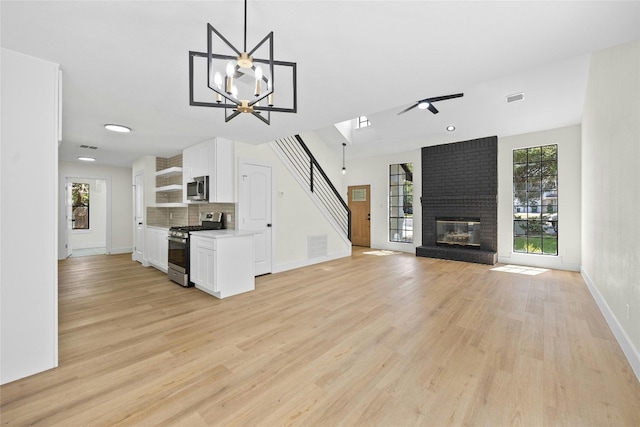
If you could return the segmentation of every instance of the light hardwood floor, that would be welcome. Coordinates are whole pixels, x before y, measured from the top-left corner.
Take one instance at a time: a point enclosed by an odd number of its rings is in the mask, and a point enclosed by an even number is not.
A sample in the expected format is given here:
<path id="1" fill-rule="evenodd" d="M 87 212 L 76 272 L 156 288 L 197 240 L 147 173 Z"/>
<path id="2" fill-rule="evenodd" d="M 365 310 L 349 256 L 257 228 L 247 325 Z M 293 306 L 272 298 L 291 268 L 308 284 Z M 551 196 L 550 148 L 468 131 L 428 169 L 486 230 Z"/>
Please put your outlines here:
<path id="1" fill-rule="evenodd" d="M 640 386 L 578 272 L 549 271 L 534 276 L 493 271 L 491 266 L 414 257 L 410 254 L 368 254 L 356 248 L 352 257 L 258 278 L 256 291 L 220 301 L 195 289 L 179 287 L 154 268 L 145 268 L 122 255 L 71 258 L 59 263 L 60 367 L 1 387 L 1 420 L 3 425 L 90 426 L 96 425 L 269 426 L 290 425 L 313 426 L 434 426 L 457 425 L 490 426 L 540 426 L 547 425 L 640 426 Z"/>

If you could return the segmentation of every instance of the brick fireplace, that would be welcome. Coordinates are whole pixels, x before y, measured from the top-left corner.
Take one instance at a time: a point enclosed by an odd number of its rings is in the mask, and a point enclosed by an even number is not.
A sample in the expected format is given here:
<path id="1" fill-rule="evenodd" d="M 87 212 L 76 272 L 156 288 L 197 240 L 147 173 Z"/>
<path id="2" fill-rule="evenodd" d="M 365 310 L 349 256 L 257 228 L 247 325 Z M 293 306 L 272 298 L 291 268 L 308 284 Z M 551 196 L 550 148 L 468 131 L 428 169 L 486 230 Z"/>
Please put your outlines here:
<path id="1" fill-rule="evenodd" d="M 497 260 L 497 136 L 422 148 L 422 246 L 416 247 L 416 255 L 420 256 L 488 264 L 495 264 Z M 444 218 L 453 223 L 459 223 L 461 227 L 451 226 L 449 234 L 438 233 L 437 221 Z M 474 245 L 462 244 L 461 236 L 465 231 L 464 224 L 469 224 L 466 229 L 468 234 L 470 229 L 474 236 Z"/>

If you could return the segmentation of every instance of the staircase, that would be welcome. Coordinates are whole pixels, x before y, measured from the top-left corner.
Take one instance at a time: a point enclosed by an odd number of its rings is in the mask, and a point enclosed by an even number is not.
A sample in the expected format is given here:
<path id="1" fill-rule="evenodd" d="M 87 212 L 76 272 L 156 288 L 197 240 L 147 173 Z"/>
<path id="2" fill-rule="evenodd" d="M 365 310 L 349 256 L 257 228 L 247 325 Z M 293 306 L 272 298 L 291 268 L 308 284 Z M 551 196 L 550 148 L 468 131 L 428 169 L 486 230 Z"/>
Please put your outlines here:
<path id="1" fill-rule="evenodd" d="M 327 176 L 307 146 L 299 135 L 276 140 L 270 145 L 292 174 L 305 189 L 325 216 L 347 240 L 351 241 L 351 213 L 347 205 Z"/>

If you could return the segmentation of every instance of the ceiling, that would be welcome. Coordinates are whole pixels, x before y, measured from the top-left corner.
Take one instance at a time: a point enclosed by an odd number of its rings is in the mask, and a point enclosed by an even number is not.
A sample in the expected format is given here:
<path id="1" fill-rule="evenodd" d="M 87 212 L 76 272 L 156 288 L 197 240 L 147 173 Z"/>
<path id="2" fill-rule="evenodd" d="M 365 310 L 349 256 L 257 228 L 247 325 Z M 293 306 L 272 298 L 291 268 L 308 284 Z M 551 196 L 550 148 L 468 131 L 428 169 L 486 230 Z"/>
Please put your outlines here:
<path id="1" fill-rule="evenodd" d="M 100 147 L 90 152 L 100 164 L 127 166 L 142 155 L 173 156 L 188 146 L 215 135 L 255 145 L 314 129 L 336 141 L 329 141 L 340 154 L 342 141 L 332 124 L 367 114 L 374 125 L 354 134 L 347 151 L 347 159 L 415 149 L 422 146 L 492 135 L 505 136 L 580 123 L 591 52 L 640 38 L 640 1 L 465 1 L 248 1 L 248 45 L 254 45 L 273 30 L 275 60 L 297 62 L 298 82 L 298 114 L 272 113 L 270 126 L 247 114 L 224 123 L 224 110 L 188 105 L 188 50 L 206 51 L 206 23 L 210 23 L 235 45 L 242 45 L 244 8 L 241 0 L 197 1 L 0 1 L 1 46 L 57 63 L 63 71 L 63 137 L 59 159 L 70 161 L 87 152 L 80 144 Z M 440 114 L 414 109 L 401 116 L 396 114 L 419 99 L 464 91 L 465 97 L 436 103 Z M 125 124 L 134 130 L 128 134 L 109 133 L 102 126 L 107 123 Z M 524 101 L 507 104 L 504 96 L 524 91 Z M 458 128 L 453 133 L 444 130 L 450 123 Z"/>

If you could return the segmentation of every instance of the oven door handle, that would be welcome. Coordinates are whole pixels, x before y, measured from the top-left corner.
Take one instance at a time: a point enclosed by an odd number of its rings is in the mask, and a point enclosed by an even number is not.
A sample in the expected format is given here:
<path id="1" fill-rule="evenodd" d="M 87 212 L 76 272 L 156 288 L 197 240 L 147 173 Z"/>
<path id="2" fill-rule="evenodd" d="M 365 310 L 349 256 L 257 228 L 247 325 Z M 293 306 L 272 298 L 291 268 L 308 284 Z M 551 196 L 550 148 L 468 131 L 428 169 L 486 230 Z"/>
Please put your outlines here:
<path id="1" fill-rule="evenodd" d="M 187 243 L 187 239 L 180 238 L 169 236 L 167 236 L 167 240 L 173 242 L 186 244 Z"/>

